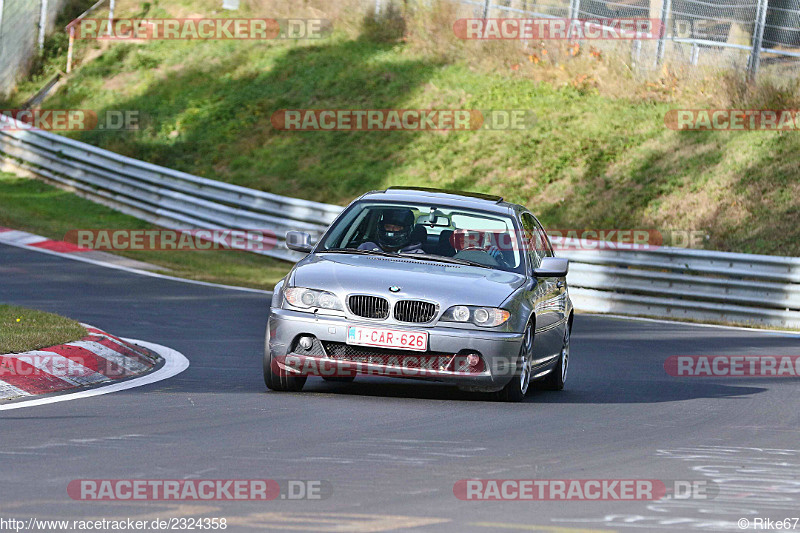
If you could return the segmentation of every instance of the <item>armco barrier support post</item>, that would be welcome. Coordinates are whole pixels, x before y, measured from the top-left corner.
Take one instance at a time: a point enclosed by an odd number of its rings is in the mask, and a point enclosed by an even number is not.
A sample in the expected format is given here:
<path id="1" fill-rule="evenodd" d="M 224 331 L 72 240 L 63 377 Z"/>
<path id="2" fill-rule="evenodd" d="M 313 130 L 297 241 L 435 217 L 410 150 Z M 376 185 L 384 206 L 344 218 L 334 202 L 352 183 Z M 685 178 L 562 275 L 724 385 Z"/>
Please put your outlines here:
<path id="1" fill-rule="evenodd" d="M 43 50 L 46 32 L 47 30 L 47 20 L 48 4 L 48 0 L 41 0 L 40 13 L 39 31 L 38 40 L 38 46 L 40 51 Z"/>
<path id="2" fill-rule="evenodd" d="M 113 35 L 113 30 L 112 30 L 114 22 L 115 4 L 116 0 L 110 0 L 109 13 L 109 35 Z"/>
<path id="3" fill-rule="evenodd" d="M 75 31 L 75 27 L 70 25 L 69 32 L 69 40 L 67 61 L 66 72 L 67 74 L 71 73 L 74 53 Z"/>

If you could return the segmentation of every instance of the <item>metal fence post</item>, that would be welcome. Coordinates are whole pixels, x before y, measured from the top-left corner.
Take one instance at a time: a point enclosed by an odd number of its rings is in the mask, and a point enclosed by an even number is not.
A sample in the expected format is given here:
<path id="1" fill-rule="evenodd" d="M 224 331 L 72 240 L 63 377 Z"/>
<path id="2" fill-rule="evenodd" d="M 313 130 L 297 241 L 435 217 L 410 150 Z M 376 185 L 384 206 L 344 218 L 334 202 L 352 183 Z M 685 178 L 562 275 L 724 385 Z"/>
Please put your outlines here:
<path id="1" fill-rule="evenodd" d="M 43 50 L 46 32 L 47 30 L 47 20 L 48 4 L 48 0 L 41 0 L 40 9 L 39 33 L 38 40 L 38 46 L 40 51 Z"/>
<path id="2" fill-rule="evenodd" d="M 490 6 L 490 0 L 485 0 L 481 19 L 487 19 L 488 17 Z"/>
<path id="3" fill-rule="evenodd" d="M 767 0 L 758 0 L 758 5 L 755 22 L 753 36 L 753 43 L 748 66 L 748 76 L 750 81 L 756 80 L 760 63 L 764 31 L 768 6 Z"/>
<path id="4" fill-rule="evenodd" d="M 571 0 L 570 5 L 570 11 L 569 16 L 572 21 L 578 18 L 580 13 L 580 0 Z"/>
<path id="5" fill-rule="evenodd" d="M 657 66 L 662 64 L 665 54 L 666 42 L 668 31 L 668 20 L 671 14 L 671 8 L 672 0 L 663 0 L 660 20 L 659 37 L 656 58 L 656 64 Z"/>
<path id="6" fill-rule="evenodd" d="M 69 28 L 69 40 L 67 61 L 66 70 L 67 74 L 71 73 L 74 54 L 75 31 L 75 27 L 71 25 Z"/>
<path id="7" fill-rule="evenodd" d="M 4 34 L 3 33 L 3 18 L 4 6 L 5 0 L 0 0 L 0 35 Z M 0 54 L 4 53 L 3 52 L 3 41 L 4 40 L 0 39 Z M 0 87 L 0 92 L 4 89 Z M 2 57 L 1 54 L 0 57 Z"/>
<path id="8" fill-rule="evenodd" d="M 570 0 L 569 13 L 569 40 L 571 44 L 574 40 L 574 36 L 578 35 L 578 40 L 583 34 L 583 30 L 576 21 L 580 15 L 580 0 Z"/>

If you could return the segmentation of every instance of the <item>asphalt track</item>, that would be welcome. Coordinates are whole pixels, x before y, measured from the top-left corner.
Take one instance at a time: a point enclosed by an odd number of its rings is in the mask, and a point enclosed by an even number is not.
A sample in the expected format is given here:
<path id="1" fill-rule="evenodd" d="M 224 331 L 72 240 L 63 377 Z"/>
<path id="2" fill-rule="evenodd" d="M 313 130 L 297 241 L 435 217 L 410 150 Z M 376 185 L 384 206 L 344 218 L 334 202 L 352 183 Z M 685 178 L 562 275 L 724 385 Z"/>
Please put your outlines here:
<path id="1" fill-rule="evenodd" d="M 184 373 L 160 383 L 91 398 L 0 413 L 0 518 L 115 518 L 226 517 L 229 531 L 282 530 L 335 531 L 544 531 L 558 533 L 601 531 L 736 531 L 739 518 L 788 518 L 800 516 L 800 399 L 795 378 L 674 378 L 664 373 L 664 359 L 673 354 L 800 354 L 800 337 L 783 334 L 589 316 L 575 317 L 569 380 L 565 392 L 533 392 L 523 404 L 500 404 L 475 398 L 443 384 L 362 378 L 351 384 L 333 384 L 311 377 L 303 394 L 266 392 L 261 375 L 263 336 L 269 302 L 265 295 L 154 278 L 0 245 L 0 301 L 61 313 L 119 335 L 165 345 L 185 354 L 192 364 Z M 273 479 L 326 480 L 333 489 L 329 498 L 318 500 L 255 502 L 83 502 L 70 500 L 65 489 L 72 479 Z M 466 478 L 513 479 L 623 479 L 702 480 L 719 491 L 708 500 L 497 502 L 460 501 L 453 496 L 453 483 Z"/>

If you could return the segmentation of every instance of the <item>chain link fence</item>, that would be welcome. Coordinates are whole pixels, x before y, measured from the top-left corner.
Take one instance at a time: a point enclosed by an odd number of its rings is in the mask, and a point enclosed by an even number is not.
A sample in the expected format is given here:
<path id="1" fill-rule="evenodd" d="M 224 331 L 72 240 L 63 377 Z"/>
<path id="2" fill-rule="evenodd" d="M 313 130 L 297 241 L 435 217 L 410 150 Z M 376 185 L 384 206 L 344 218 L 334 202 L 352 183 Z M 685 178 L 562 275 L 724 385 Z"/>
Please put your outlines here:
<path id="1" fill-rule="evenodd" d="M 664 30 L 660 38 L 648 40 L 630 40 L 631 62 L 637 66 L 647 68 L 659 67 L 664 61 L 736 69 L 745 72 L 752 79 L 756 78 L 762 66 L 768 65 L 780 73 L 796 69 L 800 62 L 800 0 L 403 0 L 407 4 L 422 4 L 430 7 L 435 2 L 448 2 L 460 5 L 459 16 L 479 18 L 513 18 L 614 19 L 648 19 L 659 21 Z M 374 0 L 376 13 L 380 13 L 392 0 Z M 601 45 L 601 41 L 593 41 L 594 45 Z"/>

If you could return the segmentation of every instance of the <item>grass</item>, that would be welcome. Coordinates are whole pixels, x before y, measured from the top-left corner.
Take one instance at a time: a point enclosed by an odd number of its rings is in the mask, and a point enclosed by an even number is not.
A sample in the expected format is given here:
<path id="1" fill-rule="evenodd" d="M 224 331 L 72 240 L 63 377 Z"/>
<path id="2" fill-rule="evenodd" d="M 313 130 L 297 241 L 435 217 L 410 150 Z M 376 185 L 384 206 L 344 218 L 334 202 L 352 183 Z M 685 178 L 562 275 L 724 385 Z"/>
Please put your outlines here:
<path id="1" fill-rule="evenodd" d="M 39 349 L 75 341 L 87 335 L 85 328 L 75 321 L 58 315 L 11 305 L 0 305 L 0 354 L 16 353 Z"/>
<path id="2" fill-rule="evenodd" d="M 75 229 L 154 229 L 155 226 L 79 197 L 74 194 L 35 180 L 17 177 L 6 173 L 0 173 L 0 225 L 34 233 L 56 240 L 63 240 L 68 230 Z M 123 251 L 116 254 L 163 267 L 163 273 L 175 276 L 204 281 L 265 289 L 270 290 L 288 271 L 291 265 L 286 262 L 254 254 L 232 250 L 194 251 Z"/>

